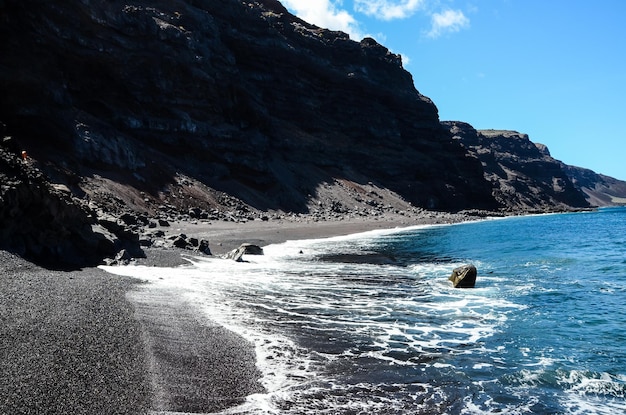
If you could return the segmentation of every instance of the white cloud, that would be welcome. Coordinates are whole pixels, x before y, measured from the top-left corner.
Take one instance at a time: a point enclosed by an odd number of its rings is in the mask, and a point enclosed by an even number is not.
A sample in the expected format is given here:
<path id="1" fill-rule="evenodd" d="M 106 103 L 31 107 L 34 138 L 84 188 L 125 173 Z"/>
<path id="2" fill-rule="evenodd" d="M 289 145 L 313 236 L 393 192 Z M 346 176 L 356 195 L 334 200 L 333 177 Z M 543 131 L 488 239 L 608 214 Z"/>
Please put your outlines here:
<path id="1" fill-rule="evenodd" d="M 428 32 L 428 36 L 432 38 L 436 38 L 446 33 L 451 33 L 460 31 L 462 29 L 469 27 L 471 21 L 459 10 L 452 10 L 448 9 L 440 13 L 434 13 L 431 17 L 432 26 L 430 31 Z"/>
<path id="2" fill-rule="evenodd" d="M 426 0 L 360 0 L 355 0 L 354 3 L 355 10 L 364 14 L 375 17 L 382 20 L 386 20 L 401 19 L 409 17 L 419 10 Z"/>
<path id="3" fill-rule="evenodd" d="M 431 27 L 429 31 L 424 31 L 425 35 L 431 38 L 436 38 L 448 33 L 453 33 L 469 27 L 470 21 L 462 11 L 449 9 L 439 13 L 432 13 L 432 8 L 436 2 L 432 0 L 354 0 L 353 3 L 355 12 L 362 13 L 375 18 L 386 21 L 411 17 L 418 12 L 431 18 Z M 380 33 L 374 36 L 362 30 L 359 22 L 353 14 L 343 8 L 344 0 L 281 0 L 282 4 L 300 18 L 319 27 L 342 31 L 349 34 L 352 40 L 360 40 L 366 36 L 372 36 L 381 41 L 385 42 L 385 35 Z"/>
<path id="4" fill-rule="evenodd" d="M 300 18 L 309 23 L 311 23 L 323 28 L 342 31 L 349 34 L 352 39 L 359 40 L 363 37 L 356 19 L 348 12 L 338 7 L 337 4 L 341 4 L 341 1 L 335 2 L 328 0 L 281 0 L 283 5 Z"/>
<path id="5" fill-rule="evenodd" d="M 402 60 L 402 64 L 404 68 L 408 67 L 409 66 L 411 61 L 409 57 L 407 55 L 400 53 Z"/>

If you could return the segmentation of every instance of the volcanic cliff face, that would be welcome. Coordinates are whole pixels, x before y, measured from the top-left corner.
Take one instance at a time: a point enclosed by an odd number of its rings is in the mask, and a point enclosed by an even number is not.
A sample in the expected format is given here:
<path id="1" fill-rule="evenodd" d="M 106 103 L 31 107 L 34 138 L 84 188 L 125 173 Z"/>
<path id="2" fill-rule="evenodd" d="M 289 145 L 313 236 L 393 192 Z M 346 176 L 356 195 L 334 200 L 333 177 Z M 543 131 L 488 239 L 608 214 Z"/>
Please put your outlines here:
<path id="1" fill-rule="evenodd" d="M 150 210 L 165 202 L 182 208 L 219 206 L 222 195 L 233 195 L 252 209 L 306 212 L 323 203 L 324 184 L 349 183 L 350 189 L 374 186 L 387 189 L 416 206 L 446 210 L 497 207 L 479 165 L 439 123 L 436 106 L 416 90 L 399 57 L 369 38 L 355 43 L 346 34 L 317 28 L 291 15 L 276 1 L 251 1 L 230 0 L 116 1 L 74 0 L 68 1 L 4 0 L 1 7 L 0 120 L 50 175 L 69 186 L 73 193 L 98 202 L 112 199 L 139 210 Z M 107 196 L 105 183 L 116 183 L 117 191 Z"/>
<path id="2" fill-rule="evenodd" d="M 574 185 L 565 171 L 563 163 L 552 158 L 547 148 L 543 145 L 533 143 L 526 134 L 521 134 L 515 131 L 491 130 L 476 130 L 469 124 L 461 122 L 443 122 L 442 124 L 448 127 L 453 135 L 469 152 L 481 161 L 487 179 L 493 186 L 493 195 L 500 204 L 513 211 L 548 211 L 558 209 L 585 208 L 590 206 L 582 191 Z"/>
<path id="3" fill-rule="evenodd" d="M 124 247 L 135 255 L 141 255 L 137 235 L 111 217 L 97 220 L 95 212 L 72 196 L 66 186 L 58 184 L 51 184 L 46 176 L 28 161 L 18 159 L 13 153 L 17 152 L 11 139 L 3 139 L 0 146 L 0 249 L 7 249 L 49 267 L 73 268 L 99 264 L 104 257 L 112 257 Z"/>
<path id="4" fill-rule="evenodd" d="M 562 168 L 575 185 L 582 190 L 586 198 L 591 205 L 600 207 L 609 206 L 617 206 L 626 205 L 626 182 L 605 175 L 599 174 L 591 170 L 579 167 L 562 164 Z"/>
<path id="5" fill-rule="evenodd" d="M 349 214 L 371 216 L 387 210 L 402 211 L 417 207 L 453 211 L 465 209 L 554 210 L 590 205 L 555 160 L 519 133 L 479 131 L 464 123 L 440 123 L 436 106 L 415 89 L 411 75 L 402 68 L 401 58 L 369 38 L 356 43 L 343 33 L 321 29 L 294 17 L 276 0 L 161 0 L 68 0 L 64 1 L 0 0 L 0 119 L 3 136 L 12 136 L 0 153 L 3 186 L 0 192 L 0 244 L 34 256 L 46 251 L 51 239 L 71 241 L 46 257 L 63 257 L 90 247 L 94 259 L 121 249 L 137 249 L 137 230 L 161 214 L 229 220 L 267 218 L 267 212 L 309 213 L 322 219 Z M 611 201 L 619 200 L 615 183 L 599 190 L 581 177 L 575 183 L 596 192 L 593 201 L 601 199 L 598 192 L 611 193 Z M 18 160 L 21 149 L 31 156 L 25 163 Z M 27 223 L 27 235 L 18 223 Z"/>

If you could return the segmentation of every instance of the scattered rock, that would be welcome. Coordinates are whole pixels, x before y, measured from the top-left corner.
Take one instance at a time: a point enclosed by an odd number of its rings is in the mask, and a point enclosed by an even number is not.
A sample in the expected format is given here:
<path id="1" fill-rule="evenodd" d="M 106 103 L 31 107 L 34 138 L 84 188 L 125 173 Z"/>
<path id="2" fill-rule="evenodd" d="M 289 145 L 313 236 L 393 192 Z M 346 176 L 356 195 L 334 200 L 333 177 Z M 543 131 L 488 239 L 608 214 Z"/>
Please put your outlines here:
<path id="1" fill-rule="evenodd" d="M 209 245 L 209 241 L 202 239 L 199 243 L 197 250 L 202 253 L 206 255 L 212 255 Z"/>
<path id="2" fill-rule="evenodd" d="M 186 235 L 182 234 L 175 238 L 173 242 L 173 246 L 184 249 L 188 248 L 190 244 L 186 237 Z"/>
<path id="3" fill-rule="evenodd" d="M 136 225 L 140 222 L 139 221 L 138 217 L 134 214 L 128 212 L 124 213 L 120 216 L 121 221 L 125 223 L 127 225 Z"/>
<path id="4" fill-rule="evenodd" d="M 149 237 L 145 235 L 144 235 L 139 238 L 139 245 L 143 247 L 149 247 L 153 245 L 153 240 Z"/>

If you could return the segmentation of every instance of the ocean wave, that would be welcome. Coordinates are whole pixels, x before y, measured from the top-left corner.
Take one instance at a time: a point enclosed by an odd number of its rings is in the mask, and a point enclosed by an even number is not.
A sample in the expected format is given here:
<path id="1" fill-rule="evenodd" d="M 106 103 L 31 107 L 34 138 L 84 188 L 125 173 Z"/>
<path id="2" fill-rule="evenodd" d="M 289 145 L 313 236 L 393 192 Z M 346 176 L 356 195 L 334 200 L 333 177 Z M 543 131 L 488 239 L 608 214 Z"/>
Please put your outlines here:
<path id="1" fill-rule="evenodd" d="M 110 272 L 121 272 L 151 281 L 156 286 L 179 293 L 202 314 L 253 342 L 266 393 L 251 396 L 243 406 L 223 412 L 230 414 L 370 413 L 489 414 L 575 413 L 580 414 L 612 414 L 626 411 L 622 320 L 624 284 L 623 252 L 594 224 L 584 223 L 594 215 L 554 215 L 435 228 L 384 232 L 314 241 L 295 241 L 264 247 L 265 256 L 244 258 L 249 262 L 239 263 L 212 258 L 189 257 L 190 265 L 175 269 L 117 268 Z M 455 289 L 447 279 L 454 267 L 473 262 L 479 271 L 476 289 Z"/>

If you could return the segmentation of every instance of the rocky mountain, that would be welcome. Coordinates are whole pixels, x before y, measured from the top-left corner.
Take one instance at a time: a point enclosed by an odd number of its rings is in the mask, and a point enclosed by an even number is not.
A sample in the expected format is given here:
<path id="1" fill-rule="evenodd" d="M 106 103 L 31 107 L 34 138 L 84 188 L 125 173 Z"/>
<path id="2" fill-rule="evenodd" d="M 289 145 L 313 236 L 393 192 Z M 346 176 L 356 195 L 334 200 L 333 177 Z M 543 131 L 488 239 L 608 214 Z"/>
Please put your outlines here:
<path id="1" fill-rule="evenodd" d="M 0 105 L 2 121 L 34 158 L 47 165 L 76 193 L 94 197 L 101 180 L 111 180 L 157 205 L 167 202 L 184 207 L 205 206 L 214 198 L 212 192 L 199 186 L 174 199 L 171 187 L 180 176 L 235 197 L 253 208 L 309 212 L 317 203 L 321 185 L 340 179 L 359 184 L 373 182 L 396 193 L 417 206 L 446 210 L 470 207 L 496 208 L 478 164 L 440 126 L 435 105 L 415 89 L 411 75 L 402 68 L 401 59 L 370 38 L 356 43 L 345 34 L 315 27 L 291 15 L 276 1 L 94 1 L 3 1 L 1 86 L 5 92 Z M 122 202 L 133 205 L 134 201 L 125 196 Z"/>
<path id="2" fill-rule="evenodd" d="M 492 194 L 503 208 L 510 211 L 547 211 L 563 209 L 612 206 L 626 203 L 626 182 L 596 173 L 590 170 L 568 165 L 552 157 L 547 146 L 532 142 L 527 135 L 515 131 L 499 130 L 477 130 L 467 123 L 455 121 L 441 122 L 449 129 L 454 139 L 458 140 L 472 155 L 481 161 L 486 179 L 492 184 Z"/>
<path id="3" fill-rule="evenodd" d="M 69 188 L 70 196 L 97 207 L 95 214 L 110 213 L 120 216 L 129 210 L 150 216 L 191 212 L 206 217 L 259 217 L 269 211 L 308 213 L 358 211 L 367 213 L 385 206 L 404 208 L 412 205 L 432 209 L 497 208 L 478 162 L 469 156 L 439 123 L 436 106 L 415 89 L 411 75 L 402 68 L 401 59 L 371 39 L 354 42 L 345 34 L 318 28 L 290 15 L 278 1 L 118 1 L 74 0 L 69 1 L 7 0 L 0 2 L 0 118 L 18 150 L 27 150 L 31 166 L 45 173 L 51 182 Z M 11 212 L 26 213 L 12 205 Z"/>
<path id="4" fill-rule="evenodd" d="M 47 237 L 90 233 L 97 238 L 104 234 L 92 225 L 104 226 L 116 248 L 127 244 L 129 229 L 162 217 L 229 219 L 266 219 L 276 212 L 308 214 L 322 219 L 348 212 L 367 216 L 389 209 L 400 210 L 418 208 L 452 211 L 467 209 L 551 210 L 589 205 L 559 166 L 527 148 L 527 139 L 519 139 L 521 153 L 509 160 L 496 148 L 488 159 L 479 146 L 458 139 L 458 134 L 493 144 L 503 140 L 464 126 L 441 125 L 435 103 L 419 93 L 399 57 L 372 39 L 352 42 L 346 34 L 313 26 L 290 14 L 278 1 L 142 0 L 2 0 L 0 4 L 0 115 L 12 144 L 3 150 L 4 170 L 2 201 L 2 224 L 12 224 L 1 236 L 36 256 L 44 238 L 15 238 L 16 224 L 39 209 L 47 214 L 28 218 L 33 228 L 46 228 L 54 208 L 43 199 L 64 200 L 61 211 L 72 211 L 80 228 L 56 227 Z M 47 178 L 45 195 L 25 202 L 6 196 L 28 179 L 23 172 Z M 23 150 L 28 151 L 28 162 L 12 166 Z M 32 210 L 21 209 L 24 203 L 35 203 Z M 538 182 L 530 177 L 537 174 L 545 175 Z M 67 189 L 63 195 L 49 189 Z"/>
<path id="5" fill-rule="evenodd" d="M 580 189 L 574 185 L 562 167 L 562 163 L 552 158 L 545 146 L 536 146 L 526 134 L 521 134 L 515 131 L 489 130 L 475 130 L 471 125 L 461 122 L 443 122 L 450 130 L 454 138 L 460 142 L 470 153 L 481 161 L 486 180 L 492 183 L 492 194 L 500 204 L 512 211 L 544 211 L 554 209 L 584 208 L 591 206 Z"/>
<path id="6" fill-rule="evenodd" d="M 599 174 L 589 169 L 562 164 L 562 168 L 571 180 L 574 185 L 582 190 L 586 198 L 591 205 L 600 207 L 611 206 L 626 205 L 626 182 L 605 175 Z"/>

